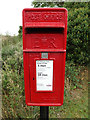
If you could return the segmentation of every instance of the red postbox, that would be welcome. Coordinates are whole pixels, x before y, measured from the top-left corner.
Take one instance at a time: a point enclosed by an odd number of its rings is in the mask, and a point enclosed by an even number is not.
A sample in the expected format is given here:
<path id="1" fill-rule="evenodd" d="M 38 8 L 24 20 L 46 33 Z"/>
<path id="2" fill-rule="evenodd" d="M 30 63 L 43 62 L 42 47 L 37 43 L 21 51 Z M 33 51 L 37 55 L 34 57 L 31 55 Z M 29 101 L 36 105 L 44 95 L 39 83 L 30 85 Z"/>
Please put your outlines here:
<path id="1" fill-rule="evenodd" d="M 60 106 L 63 104 L 64 88 L 65 65 L 66 49 L 67 29 L 67 10 L 64 8 L 31 8 L 29 9 L 24 9 L 23 12 L 23 50 L 24 68 L 24 72 L 25 90 L 26 104 L 32 106 Z"/>

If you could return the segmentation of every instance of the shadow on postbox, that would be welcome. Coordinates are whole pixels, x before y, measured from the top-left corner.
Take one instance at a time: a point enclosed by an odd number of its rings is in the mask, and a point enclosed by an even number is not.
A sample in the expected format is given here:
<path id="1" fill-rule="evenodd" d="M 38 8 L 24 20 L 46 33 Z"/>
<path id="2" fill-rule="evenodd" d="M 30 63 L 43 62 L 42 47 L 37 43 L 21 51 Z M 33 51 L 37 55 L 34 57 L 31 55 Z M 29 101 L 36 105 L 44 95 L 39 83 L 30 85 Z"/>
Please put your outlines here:
<path id="1" fill-rule="evenodd" d="M 24 70 L 24 76 L 25 90 L 25 94 L 26 104 L 30 106 L 60 106 L 63 104 L 64 88 L 65 67 L 66 48 L 67 30 L 67 10 L 64 8 L 32 8 L 28 9 L 24 9 L 23 12 L 23 50 Z"/>

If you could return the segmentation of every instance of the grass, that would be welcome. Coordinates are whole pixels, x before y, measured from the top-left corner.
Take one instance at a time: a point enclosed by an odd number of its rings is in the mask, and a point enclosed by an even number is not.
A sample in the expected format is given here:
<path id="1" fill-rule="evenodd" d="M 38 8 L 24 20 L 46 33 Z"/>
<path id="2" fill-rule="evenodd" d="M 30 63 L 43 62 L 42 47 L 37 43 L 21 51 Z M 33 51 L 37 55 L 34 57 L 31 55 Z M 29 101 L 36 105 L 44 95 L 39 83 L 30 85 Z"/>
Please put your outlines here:
<path id="1" fill-rule="evenodd" d="M 82 83 L 82 87 L 81 89 L 79 88 L 68 91 L 67 95 L 65 97 L 63 106 L 59 107 L 51 107 L 50 113 L 51 111 L 50 117 L 53 118 L 88 118 L 88 85 L 87 78 L 85 78 L 87 75 L 87 71 L 84 71 L 83 74 L 84 75 L 83 78 L 85 79 Z M 52 112 L 53 110 L 53 114 Z"/>
<path id="2" fill-rule="evenodd" d="M 27 106 L 25 103 L 24 83 L 23 64 L 23 56 L 22 41 L 23 40 L 16 36 L 13 37 L 9 36 L 3 36 L 2 51 L 3 68 L 2 71 L 2 111 L 2 117 L 5 118 L 34 118 L 38 119 L 40 116 L 40 107 L 34 106 Z M 54 107 L 49 107 L 49 118 L 88 118 L 88 72 L 86 67 L 83 67 L 75 65 L 73 62 L 67 61 L 66 64 L 66 71 L 65 86 L 64 103 L 62 106 Z"/>

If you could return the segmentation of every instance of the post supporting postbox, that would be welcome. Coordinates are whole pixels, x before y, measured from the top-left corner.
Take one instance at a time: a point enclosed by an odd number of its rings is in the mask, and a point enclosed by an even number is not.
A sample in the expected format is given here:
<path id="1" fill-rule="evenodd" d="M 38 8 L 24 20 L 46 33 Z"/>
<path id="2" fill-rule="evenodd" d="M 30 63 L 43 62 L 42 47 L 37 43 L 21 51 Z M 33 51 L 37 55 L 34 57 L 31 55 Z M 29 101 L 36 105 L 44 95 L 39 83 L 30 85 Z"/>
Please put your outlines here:
<path id="1" fill-rule="evenodd" d="M 40 106 L 40 120 L 49 120 L 49 106 Z"/>

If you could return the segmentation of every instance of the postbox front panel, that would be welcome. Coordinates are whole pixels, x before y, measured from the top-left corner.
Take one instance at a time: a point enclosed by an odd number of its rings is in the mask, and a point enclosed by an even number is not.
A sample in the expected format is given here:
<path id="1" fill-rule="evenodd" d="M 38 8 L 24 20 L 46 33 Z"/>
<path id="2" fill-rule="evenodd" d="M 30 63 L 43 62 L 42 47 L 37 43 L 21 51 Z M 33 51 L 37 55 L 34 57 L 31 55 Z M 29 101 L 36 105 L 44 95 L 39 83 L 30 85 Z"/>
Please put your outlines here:
<path id="1" fill-rule="evenodd" d="M 23 12 L 23 49 L 24 67 L 24 71 L 25 89 L 26 105 L 45 106 L 59 106 L 63 104 L 64 86 L 65 66 L 66 47 L 66 43 L 67 23 L 67 13 L 66 9 L 62 8 L 61 10 L 60 8 L 56 9 L 52 8 L 53 9 L 46 8 L 48 9 L 43 8 L 39 9 L 35 8 L 36 9 L 25 9 Z"/>
<path id="2" fill-rule="evenodd" d="M 58 52 L 57 54 L 49 53 L 48 57 L 49 57 L 47 61 L 46 59 L 42 60 L 40 56 L 41 56 L 40 53 L 36 55 L 37 54 L 33 53 L 29 56 L 29 62 L 31 62 L 30 65 L 30 81 L 31 87 L 30 85 L 31 91 L 31 102 L 44 103 L 60 103 L 62 102 L 63 90 L 62 92 L 63 87 L 63 83 L 64 84 L 62 80 L 63 79 L 63 58 L 64 58 L 62 53 L 58 55 Z M 38 64 L 41 70 L 37 71 L 37 60 L 38 62 L 40 64 Z M 39 81 L 37 84 L 37 80 L 39 76 Z M 49 75 L 50 73 L 51 77 Z M 45 72 L 46 69 L 47 71 Z M 39 72 L 38 74 L 36 73 Z M 61 70 L 62 72 L 60 72 Z M 38 90 L 37 88 L 38 86 Z M 36 58 L 37 56 L 37 59 Z M 49 72 L 48 70 L 49 69 Z M 48 71 L 48 74 L 47 72 Z M 47 79 L 48 78 L 50 79 Z"/>

